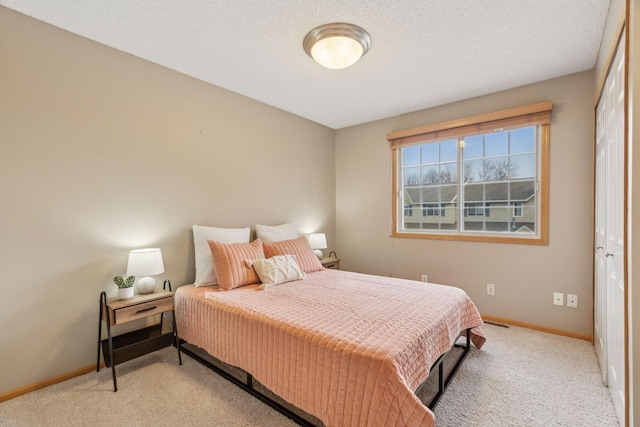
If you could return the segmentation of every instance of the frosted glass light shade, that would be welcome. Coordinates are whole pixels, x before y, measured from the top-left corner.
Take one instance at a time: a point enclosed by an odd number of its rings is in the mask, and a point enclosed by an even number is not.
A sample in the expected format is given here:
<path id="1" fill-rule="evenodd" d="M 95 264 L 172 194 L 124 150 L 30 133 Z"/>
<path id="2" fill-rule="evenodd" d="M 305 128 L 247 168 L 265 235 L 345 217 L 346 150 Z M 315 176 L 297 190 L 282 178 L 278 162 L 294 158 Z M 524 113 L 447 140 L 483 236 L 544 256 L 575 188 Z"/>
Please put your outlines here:
<path id="1" fill-rule="evenodd" d="M 317 42 L 311 49 L 311 56 L 320 64 L 329 69 L 342 69 L 354 64 L 362 56 L 363 48 L 361 44 L 354 40 L 348 37 L 337 36 L 323 39 Z"/>
<path id="2" fill-rule="evenodd" d="M 334 23 L 320 26 L 310 31 L 305 37 L 303 41 L 303 46 L 306 53 L 324 67 L 332 69 L 341 69 L 352 65 L 368 52 L 371 45 L 371 37 L 365 30 L 352 24 L 344 23 Z"/>
<path id="3" fill-rule="evenodd" d="M 136 284 L 136 288 L 140 294 L 152 292 L 155 288 L 155 280 L 150 277 L 145 277 L 164 273 L 164 268 L 161 250 L 157 248 L 149 248 L 145 249 L 130 250 L 126 275 L 140 277 Z"/>

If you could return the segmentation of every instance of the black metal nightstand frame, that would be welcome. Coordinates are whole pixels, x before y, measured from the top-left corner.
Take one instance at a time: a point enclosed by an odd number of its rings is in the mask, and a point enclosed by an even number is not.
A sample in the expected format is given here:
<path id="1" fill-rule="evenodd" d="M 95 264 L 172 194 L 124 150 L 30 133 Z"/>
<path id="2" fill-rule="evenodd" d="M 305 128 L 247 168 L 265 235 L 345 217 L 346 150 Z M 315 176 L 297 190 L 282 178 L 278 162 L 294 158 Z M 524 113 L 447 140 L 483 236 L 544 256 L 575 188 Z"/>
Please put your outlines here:
<path id="1" fill-rule="evenodd" d="M 117 386 L 115 365 L 174 344 L 178 352 L 179 364 L 182 365 L 181 351 L 175 317 L 175 308 L 159 313 L 161 315 L 160 322 L 154 325 L 113 337 L 111 329 L 111 321 L 106 292 L 104 290 L 100 295 L 100 309 L 97 356 L 96 373 L 100 371 L 100 362 L 101 346 L 106 367 L 111 367 L 114 389 L 117 393 Z M 172 332 L 162 333 L 164 314 L 169 311 L 172 313 Z M 102 340 L 102 326 L 103 320 L 106 324 L 108 337 Z M 163 291 L 168 287 L 172 293 L 170 280 L 164 280 Z M 137 311 L 141 313 L 153 310 L 155 306 Z"/>

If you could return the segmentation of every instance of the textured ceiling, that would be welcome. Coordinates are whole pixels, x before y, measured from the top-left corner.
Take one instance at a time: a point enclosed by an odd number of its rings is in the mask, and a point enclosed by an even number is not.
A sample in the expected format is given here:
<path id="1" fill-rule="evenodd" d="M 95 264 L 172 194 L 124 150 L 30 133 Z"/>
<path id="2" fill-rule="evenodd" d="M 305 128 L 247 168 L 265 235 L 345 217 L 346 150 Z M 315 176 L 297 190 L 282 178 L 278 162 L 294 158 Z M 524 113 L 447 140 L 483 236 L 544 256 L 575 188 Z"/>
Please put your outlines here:
<path id="1" fill-rule="evenodd" d="M 1 5 L 93 40 L 336 129 L 456 101 L 594 68 L 610 0 L 323 0 L 51 0 L 0 0 Z M 365 28 L 371 35 L 373 42 L 370 52 L 353 66 L 342 70 L 328 70 L 318 65 L 303 52 L 302 41 L 306 33 L 314 27 L 331 22 L 350 22 Z"/>

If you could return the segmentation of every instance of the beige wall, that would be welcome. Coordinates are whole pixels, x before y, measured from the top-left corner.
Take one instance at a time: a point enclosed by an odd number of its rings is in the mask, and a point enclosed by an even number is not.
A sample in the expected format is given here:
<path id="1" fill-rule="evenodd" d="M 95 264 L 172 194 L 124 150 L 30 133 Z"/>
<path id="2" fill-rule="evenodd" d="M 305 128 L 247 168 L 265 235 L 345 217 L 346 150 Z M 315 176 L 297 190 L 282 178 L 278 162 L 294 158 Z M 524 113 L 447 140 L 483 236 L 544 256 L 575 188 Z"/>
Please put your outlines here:
<path id="1" fill-rule="evenodd" d="M 592 332 L 593 291 L 592 284 L 592 109 L 594 72 L 590 71 L 439 107 L 343 129 L 336 131 L 336 190 L 337 244 L 344 268 L 371 273 L 419 280 L 421 274 L 428 274 L 431 282 L 455 285 L 464 289 L 476 303 L 481 313 L 591 336 Z M 550 195 L 550 246 L 537 246 L 391 238 L 391 154 L 385 136 L 390 132 L 539 102 L 552 100 Z M 578 294 L 579 309 L 552 305 L 552 292 Z M 495 283 L 496 296 L 486 296 L 486 283 Z"/>
<path id="2" fill-rule="evenodd" d="M 300 232 L 326 231 L 330 249 L 334 249 L 335 209 L 334 131 L 325 127 L 73 35 L 0 7 L 0 269 L 2 277 L 0 304 L 0 393 L 95 363 L 98 320 L 98 300 L 100 291 L 117 292 L 110 278 L 125 271 L 129 249 L 152 246 L 162 248 L 166 272 L 157 279 L 170 278 L 176 286 L 194 280 L 191 226 L 197 224 L 224 227 L 251 226 L 296 221 Z"/>

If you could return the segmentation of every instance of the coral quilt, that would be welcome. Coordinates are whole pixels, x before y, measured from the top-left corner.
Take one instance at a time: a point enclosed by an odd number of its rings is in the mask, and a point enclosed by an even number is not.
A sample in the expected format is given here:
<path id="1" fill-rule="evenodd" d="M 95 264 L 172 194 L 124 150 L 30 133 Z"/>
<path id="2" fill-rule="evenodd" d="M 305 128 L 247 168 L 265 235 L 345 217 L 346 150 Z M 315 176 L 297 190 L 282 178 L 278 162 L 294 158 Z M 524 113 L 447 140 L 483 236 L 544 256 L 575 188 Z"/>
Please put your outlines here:
<path id="1" fill-rule="evenodd" d="M 450 349 L 462 330 L 472 328 L 471 340 L 478 349 L 485 343 L 480 328 L 483 322 L 475 306 L 465 292 L 455 287 L 329 269 L 308 274 L 306 278 L 259 290 L 256 284 L 222 292 L 215 287 L 181 286 L 175 296 L 177 326 L 181 338 L 202 348 L 216 358 L 245 370 L 261 383 L 290 403 L 322 420 L 327 427 L 434 426 L 434 414 L 415 397 L 414 390 L 427 378 L 430 368 L 439 356 Z"/>

